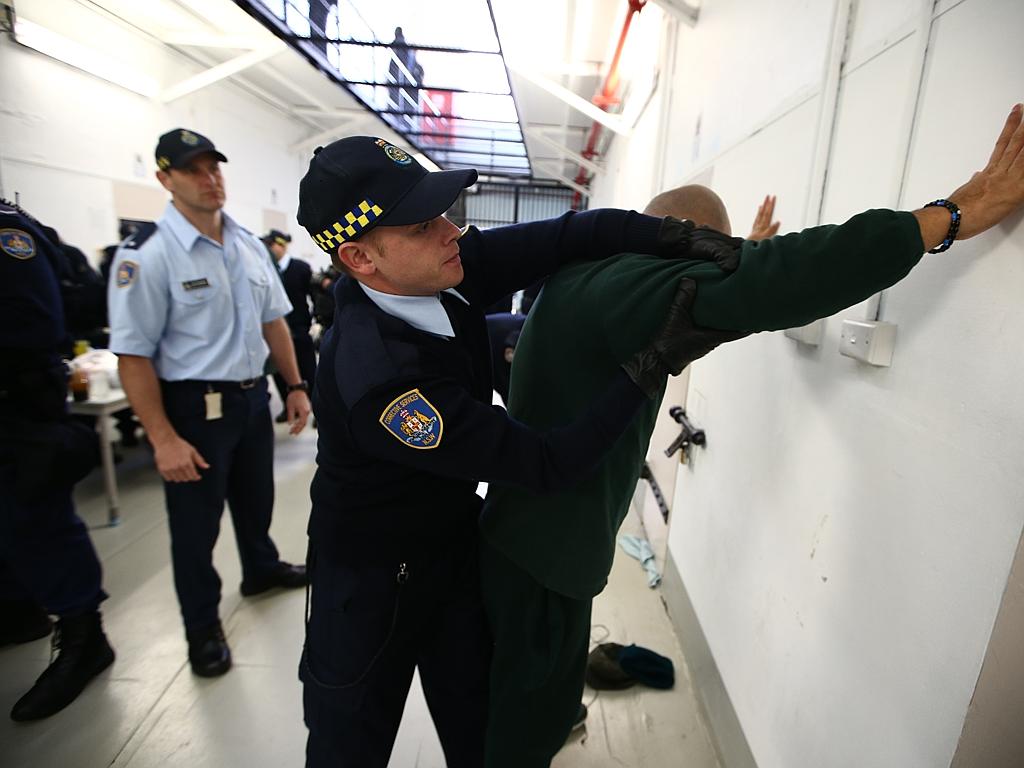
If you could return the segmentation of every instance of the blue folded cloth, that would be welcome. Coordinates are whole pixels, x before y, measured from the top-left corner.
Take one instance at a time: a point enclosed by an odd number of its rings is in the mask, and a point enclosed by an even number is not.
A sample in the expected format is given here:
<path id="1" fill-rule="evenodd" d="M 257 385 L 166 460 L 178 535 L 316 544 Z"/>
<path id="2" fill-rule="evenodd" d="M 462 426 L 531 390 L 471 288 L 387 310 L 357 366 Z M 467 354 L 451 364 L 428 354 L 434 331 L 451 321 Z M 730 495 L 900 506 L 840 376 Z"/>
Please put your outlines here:
<path id="1" fill-rule="evenodd" d="M 661 582 L 661 576 L 657 569 L 654 554 L 647 540 L 635 536 L 623 534 L 618 537 L 618 544 L 625 552 L 639 561 L 647 574 L 649 587 L 654 588 Z"/>

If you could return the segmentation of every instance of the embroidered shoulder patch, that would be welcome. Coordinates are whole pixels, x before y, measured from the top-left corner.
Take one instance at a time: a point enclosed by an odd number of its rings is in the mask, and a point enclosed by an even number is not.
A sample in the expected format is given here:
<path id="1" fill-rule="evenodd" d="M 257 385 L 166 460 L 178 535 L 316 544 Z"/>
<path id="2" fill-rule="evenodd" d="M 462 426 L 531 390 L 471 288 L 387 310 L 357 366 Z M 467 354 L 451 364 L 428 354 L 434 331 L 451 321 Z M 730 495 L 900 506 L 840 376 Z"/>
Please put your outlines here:
<path id="1" fill-rule="evenodd" d="M 10 256 L 22 260 L 26 260 L 32 258 L 36 253 L 36 247 L 31 234 L 19 229 L 0 229 L 0 248 Z"/>
<path id="2" fill-rule="evenodd" d="M 379 420 L 386 430 L 406 446 L 418 449 L 431 449 L 439 446 L 442 438 L 443 430 L 443 420 L 440 414 L 417 388 L 395 398 L 382 412 Z"/>
<path id="3" fill-rule="evenodd" d="M 119 264 L 116 276 L 116 284 L 118 288 L 126 287 L 134 281 L 138 273 L 138 264 L 132 261 L 124 260 Z"/>

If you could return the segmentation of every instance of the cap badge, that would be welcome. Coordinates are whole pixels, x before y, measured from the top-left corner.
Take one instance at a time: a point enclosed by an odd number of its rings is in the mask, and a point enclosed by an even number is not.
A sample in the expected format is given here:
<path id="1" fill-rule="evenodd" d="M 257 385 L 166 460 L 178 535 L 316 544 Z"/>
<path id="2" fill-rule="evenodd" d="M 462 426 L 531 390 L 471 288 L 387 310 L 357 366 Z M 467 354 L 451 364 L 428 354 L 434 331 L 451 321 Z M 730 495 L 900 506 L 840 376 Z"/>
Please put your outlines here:
<path id="1" fill-rule="evenodd" d="M 190 131 L 186 130 L 182 130 L 180 136 L 182 142 L 190 146 L 195 146 L 199 143 L 199 139 L 195 134 Z"/>
<path id="2" fill-rule="evenodd" d="M 375 144 L 383 149 L 388 157 L 394 162 L 399 165 L 408 165 L 412 162 L 412 158 L 404 151 L 396 146 L 388 143 L 381 139 L 376 139 Z"/>
<path id="3" fill-rule="evenodd" d="M 170 167 L 171 163 L 169 158 L 165 156 L 160 156 L 157 160 L 158 167 L 162 170 L 165 171 Z"/>

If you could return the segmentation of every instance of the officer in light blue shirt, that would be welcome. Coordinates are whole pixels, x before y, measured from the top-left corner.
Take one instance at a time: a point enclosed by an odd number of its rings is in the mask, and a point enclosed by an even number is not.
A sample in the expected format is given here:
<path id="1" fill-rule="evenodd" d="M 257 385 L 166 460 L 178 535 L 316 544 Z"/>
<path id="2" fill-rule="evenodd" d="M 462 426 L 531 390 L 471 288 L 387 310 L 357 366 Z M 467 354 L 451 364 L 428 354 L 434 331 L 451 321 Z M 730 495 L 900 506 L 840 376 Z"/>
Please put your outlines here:
<path id="1" fill-rule="evenodd" d="M 232 661 L 218 616 L 221 582 L 211 560 L 225 500 L 231 511 L 242 567 L 241 594 L 254 595 L 275 587 L 301 587 L 307 583 L 305 568 L 281 561 L 269 533 L 273 504 L 273 432 L 263 371 L 268 352 L 287 383 L 286 411 L 293 435 L 304 429 L 309 414 L 308 383 L 301 380 L 285 316 L 292 308 L 260 241 L 223 212 L 225 193 L 219 164 L 227 160 L 206 137 L 184 128 L 162 135 L 156 148 L 157 178 L 173 197 L 159 221 L 138 231 L 120 247 L 114 261 L 109 290 L 111 350 L 119 355 L 119 370 L 124 389 L 153 446 L 156 466 L 163 478 L 171 534 L 174 575 L 194 674 L 217 676 L 229 670 Z"/>

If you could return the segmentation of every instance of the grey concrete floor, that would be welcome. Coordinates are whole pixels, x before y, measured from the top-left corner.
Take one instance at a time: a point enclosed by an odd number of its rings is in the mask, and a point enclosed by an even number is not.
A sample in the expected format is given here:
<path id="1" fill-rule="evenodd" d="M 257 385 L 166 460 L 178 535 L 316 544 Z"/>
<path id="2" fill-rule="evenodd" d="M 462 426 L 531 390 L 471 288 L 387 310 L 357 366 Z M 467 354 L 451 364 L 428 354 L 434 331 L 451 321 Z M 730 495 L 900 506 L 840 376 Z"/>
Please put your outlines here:
<path id="1" fill-rule="evenodd" d="M 244 600 L 238 592 L 239 566 L 229 515 L 225 514 L 214 558 L 223 581 L 221 615 L 234 657 L 234 669 L 222 678 L 206 680 L 191 675 L 172 581 L 162 489 L 146 448 L 129 449 L 117 471 L 121 496 L 122 524 L 106 528 L 106 504 L 98 471 L 81 483 L 75 493 L 79 513 L 92 529 L 93 541 L 104 565 L 104 585 L 111 597 L 102 605 L 106 629 L 118 658 L 70 707 L 45 721 L 20 725 L 0 716 L 0 767 L 99 768 L 301 766 L 306 735 L 301 716 L 301 689 L 295 673 L 302 641 L 303 592 L 275 592 Z M 555 768 L 685 766 L 689 768 L 718 768 L 710 742 L 698 712 L 681 654 L 656 590 L 648 589 L 640 564 L 620 552 L 608 588 L 595 602 L 593 639 L 640 643 L 674 659 L 678 682 L 671 692 L 638 687 L 620 692 L 584 693 L 591 710 L 585 730 L 577 731 L 554 761 Z M 272 533 L 284 559 L 300 563 L 304 559 L 309 484 L 314 470 L 315 434 L 311 429 L 294 439 L 278 426 L 275 465 L 277 497 Z M 443 756 L 417 680 L 410 695 L 390 766 L 394 768 L 444 768 Z M 5 713 L 48 664 L 50 650 L 48 639 L 0 649 L 0 703 Z"/>

